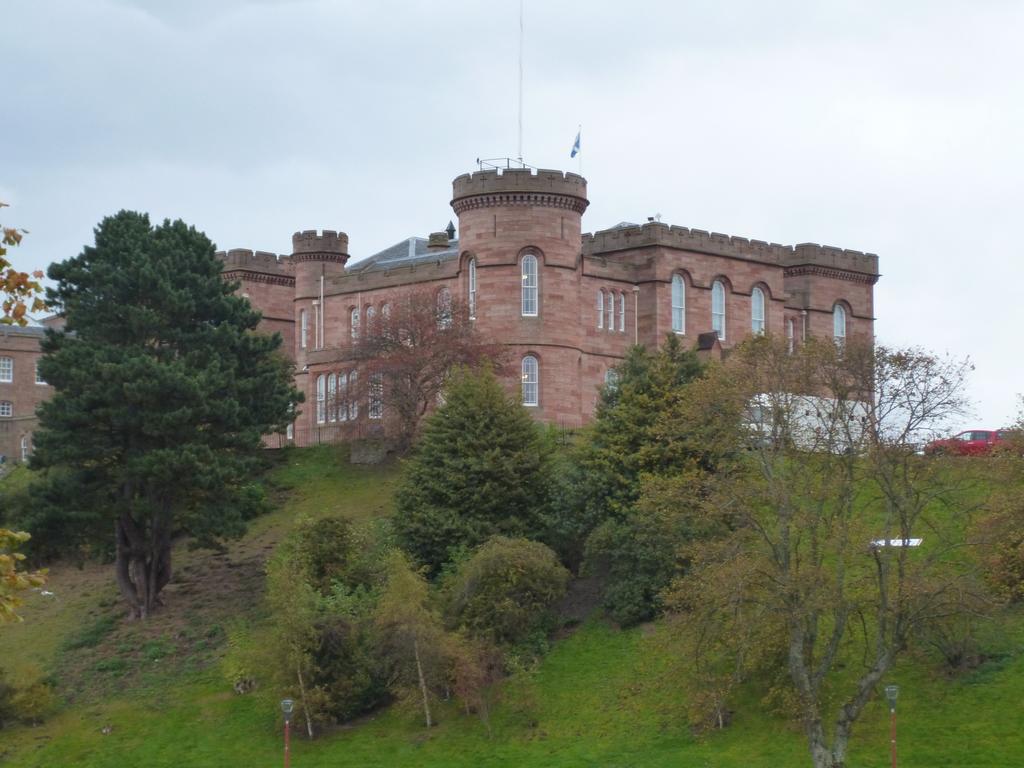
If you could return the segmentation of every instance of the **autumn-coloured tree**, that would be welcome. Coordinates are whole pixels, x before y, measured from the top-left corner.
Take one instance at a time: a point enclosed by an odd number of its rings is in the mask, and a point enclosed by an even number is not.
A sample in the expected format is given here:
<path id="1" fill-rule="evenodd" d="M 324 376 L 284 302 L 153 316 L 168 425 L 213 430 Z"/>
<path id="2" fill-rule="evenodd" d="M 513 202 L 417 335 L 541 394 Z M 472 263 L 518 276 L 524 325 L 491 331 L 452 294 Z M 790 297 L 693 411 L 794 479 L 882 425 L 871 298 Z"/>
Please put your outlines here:
<path id="1" fill-rule="evenodd" d="M 7 248 L 19 245 L 26 231 L 21 229 L 3 226 L 0 242 L 0 316 L 0 324 L 25 326 L 28 322 L 27 313 L 46 310 L 46 306 L 41 297 L 42 287 L 38 281 L 44 276 L 40 270 L 30 274 L 16 270 L 7 257 Z M 6 207 L 6 203 L 0 202 L 0 207 Z"/>
<path id="2" fill-rule="evenodd" d="M 792 355 L 782 341 L 760 337 L 736 349 L 730 359 L 687 388 L 687 396 L 663 427 L 670 433 L 708 442 L 708 423 L 723 440 L 746 449 L 724 455 L 704 496 L 692 499 L 691 508 L 715 522 L 704 527 L 719 533 L 687 549 L 688 573 L 671 587 L 666 602 L 685 619 L 678 625 L 697 635 L 690 661 L 716 691 L 709 716 L 721 723 L 736 676 L 757 667 L 769 677 L 781 663 L 788 673 L 788 699 L 803 726 L 814 768 L 842 768 L 854 724 L 900 655 L 922 632 L 977 605 L 978 581 L 964 545 L 963 522 L 971 510 L 971 496 L 948 468 L 914 452 L 916 442 L 964 409 L 964 380 L 970 365 L 914 350 L 887 349 L 851 341 L 840 347 L 828 340 L 808 342 Z M 911 538 L 924 538 L 920 548 L 902 545 Z"/>
<path id="3" fill-rule="evenodd" d="M 45 581 L 45 571 L 27 572 L 19 568 L 19 564 L 24 560 L 24 556 L 17 551 L 18 546 L 30 538 L 29 534 L 0 528 L 0 623 L 21 621 L 21 617 L 16 613 L 21 601 L 17 593 L 34 586 L 41 586 Z"/>
<path id="4" fill-rule="evenodd" d="M 377 395 L 373 387 L 382 387 L 385 408 L 401 448 L 407 448 L 412 442 L 425 415 L 437 403 L 451 372 L 458 367 L 476 368 L 486 362 L 497 368 L 502 360 L 502 348 L 484 338 L 477 330 L 466 305 L 451 298 L 447 291 L 417 290 L 390 306 L 387 312 L 378 312 L 362 331 L 356 346 L 356 354 L 365 364 L 361 384 L 370 394 L 371 401 Z"/>

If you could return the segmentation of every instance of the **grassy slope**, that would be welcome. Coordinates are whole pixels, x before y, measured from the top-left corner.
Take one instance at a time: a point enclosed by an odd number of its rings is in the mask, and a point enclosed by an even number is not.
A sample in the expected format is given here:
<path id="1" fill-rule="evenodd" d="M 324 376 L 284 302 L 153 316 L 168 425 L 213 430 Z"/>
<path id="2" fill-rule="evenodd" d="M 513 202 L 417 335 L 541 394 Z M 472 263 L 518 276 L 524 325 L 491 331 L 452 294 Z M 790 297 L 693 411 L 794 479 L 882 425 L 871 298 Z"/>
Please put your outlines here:
<path id="1" fill-rule="evenodd" d="M 610 766 L 803 766 L 808 763 L 801 735 L 780 719 L 758 711 L 753 690 L 729 730 L 698 741 L 690 735 L 667 666 L 665 651 L 642 630 L 618 631 L 595 621 L 556 645 L 539 670 L 507 682 L 493 720 L 491 739 L 479 721 L 450 709 L 441 711 L 441 725 L 426 734 L 415 712 L 394 708 L 311 744 L 296 738 L 294 766 Z M 192 651 L 192 665 L 172 653 L 162 657 L 133 652 L 129 668 L 105 673 L 72 660 L 120 658 L 142 638 L 120 625 L 95 646 L 57 653 L 67 637 L 81 632 L 80 622 L 111 612 L 109 574 L 97 569 L 55 574 L 54 588 L 65 602 L 32 607 L 25 626 L 0 630 L 3 645 L 24 663 L 32 660 L 51 669 L 67 669 L 98 690 L 96 697 L 73 688 L 79 700 L 40 728 L 20 728 L 0 732 L 0 760 L 10 766 L 183 766 L 274 765 L 280 758 L 280 737 L 273 707 L 259 697 L 231 695 L 216 668 L 217 644 L 213 637 L 207 657 Z M 942 679 L 920 666 L 902 665 L 901 766 L 1015 766 L 1024 754 L 1024 710 L 1017 705 L 1024 686 L 1024 633 L 1018 620 L 1001 642 L 1015 652 L 954 683 Z M 388 512 L 395 471 L 346 468 L 332 450 L 295 452 L 272 475 L 279 484 L 290 488 L 284 508 L 257 521 L 245 539 L 230 548 L 226 560 L 240 564 L 269 550 L 297 514 L 319 515 L 335 511 L 361 518 Z M 887 714 L 882 703 L 872 702 L 859 727 L 851 766 L 888 766 Z M 176 596 L 167 613 L 196 613 L 189 606 L 208 591 Z M 198 570 L 211 564 L 209 555 L 182 552 L 178 564 Z M 232 591 L 230 611 L 243 612 L 255 604 L 258 574 L 248 586 L 249 599 L 240 604 Z M 167 627 L 190 626 L 179 614 Z M 209 606 L 199 616 L 224 617 Z"/>

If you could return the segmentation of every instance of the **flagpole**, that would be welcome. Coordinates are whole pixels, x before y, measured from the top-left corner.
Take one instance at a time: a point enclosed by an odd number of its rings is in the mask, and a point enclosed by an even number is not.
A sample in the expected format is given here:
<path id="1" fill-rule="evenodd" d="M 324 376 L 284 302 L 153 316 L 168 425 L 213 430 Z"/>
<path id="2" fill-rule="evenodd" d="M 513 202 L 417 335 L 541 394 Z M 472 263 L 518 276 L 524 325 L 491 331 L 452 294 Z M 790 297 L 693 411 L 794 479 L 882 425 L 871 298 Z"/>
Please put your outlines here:
<path id="1" fill-rule="evenodd" d="M 578 171 L 580 176 L 584 175 L 583 174 L 582 167 L 582 143 L 580 143 L 580 149 L 577 154 L 578 158 Z M 581 124 L 578 127 L 578 136 L 581 142 L 581 131 L 582 127 Z"/>
<path id="2" fill-rule="evenodd" d="M 520 0 L 519 9 L 519 45 L 518 90 L 518 159 L 522 165 L 523 157 L 523 58 L 523 46 L 524 26 L 523 22 L 524 6 L 524 0 Z"/>

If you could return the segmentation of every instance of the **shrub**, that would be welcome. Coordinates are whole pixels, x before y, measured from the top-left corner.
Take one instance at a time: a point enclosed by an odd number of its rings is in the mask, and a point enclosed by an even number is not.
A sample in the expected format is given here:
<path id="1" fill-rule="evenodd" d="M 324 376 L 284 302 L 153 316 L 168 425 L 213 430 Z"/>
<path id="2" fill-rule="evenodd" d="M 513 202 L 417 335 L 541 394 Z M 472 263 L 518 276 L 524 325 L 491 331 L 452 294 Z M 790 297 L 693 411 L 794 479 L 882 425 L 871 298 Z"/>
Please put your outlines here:
<path id="1" fill-rule="evenodd" d="M 48 715 L 52 713 L 57 703 L 52 686 L 43 676 L 38 668 L 30 667 L 13 679 L 8 679 L 0 668 L 0 728 L 5 721 L 16 720 L 26 725 L 36 725 L 42 723 Z"/>
<path id="2" fill-rule="evenodd" d="M 448 623 L 466 630 L 474 636 L 505 644 L 520 642 L 545 627 L 550 619 L 552 607 L 565 593 L 569 575 L 553 551 L 541 543 L 498 536 L 485 543 L 459 567 L 446 585 Z"/>

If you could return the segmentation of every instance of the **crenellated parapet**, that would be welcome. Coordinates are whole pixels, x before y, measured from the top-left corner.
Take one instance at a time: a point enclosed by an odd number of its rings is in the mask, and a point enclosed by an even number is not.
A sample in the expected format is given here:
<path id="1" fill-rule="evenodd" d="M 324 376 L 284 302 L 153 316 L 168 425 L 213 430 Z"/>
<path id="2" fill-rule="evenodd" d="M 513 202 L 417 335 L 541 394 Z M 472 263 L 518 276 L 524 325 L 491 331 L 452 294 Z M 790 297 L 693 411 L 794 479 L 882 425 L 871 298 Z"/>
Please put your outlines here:
<path id="1" fill-rule="evenodd" d="M 823 274 L 843 279 L 874 283 L 878 277 L 878 258 L 875 254 L 808 243 L 791 246 L 677 226 L 671 226 L 657 221 L 641 225 L 618 227 L 582 235 L 582 252 L 584 256 L 597 256 L 619 251 L 655 246 L 666 247 L 784 266 L 787 275 L 808 273 Z"/>
<path id="2" fill-rule="evenodd" d="M 320 262 L 331 262 L 345 264 L 349 257 L 348 251 L 349 239 L 346 233 L 326 229 L 321 231 L 315 230 L 307 230 L 294 233 L 292 237 L 293 251 L 291 258 L 294 263 L 299 263 L 315 261 Z"/>
<path id="3" fill-rule="evenodd" d="M 227 280 L 240 280 L 248 282 L 259 282 L 279 285 L 294 286 L 294 266 L 290 257 L 283 255 L 279 256 L 274 253 L 247 249 L 232 249 L 227 251 L 219 251 L 214 255 L 223 262 L 222 275 Z"/>
<path id="4" fill-rule="evenodd" d="M 586 180 L 577 174 L 552 170 L 520 168 L 480 171 L 458 176 L 453 180 L 453 197 L 451 204 L 456 214 L 477 208 L 496 206 L 525 205 L 567 209 L 581 215 L 588 206 Z"/>

